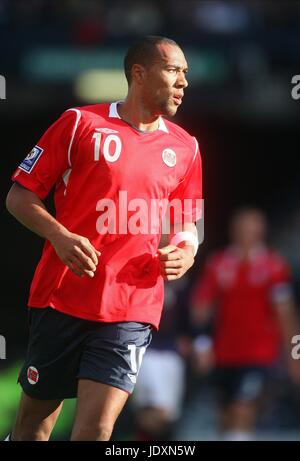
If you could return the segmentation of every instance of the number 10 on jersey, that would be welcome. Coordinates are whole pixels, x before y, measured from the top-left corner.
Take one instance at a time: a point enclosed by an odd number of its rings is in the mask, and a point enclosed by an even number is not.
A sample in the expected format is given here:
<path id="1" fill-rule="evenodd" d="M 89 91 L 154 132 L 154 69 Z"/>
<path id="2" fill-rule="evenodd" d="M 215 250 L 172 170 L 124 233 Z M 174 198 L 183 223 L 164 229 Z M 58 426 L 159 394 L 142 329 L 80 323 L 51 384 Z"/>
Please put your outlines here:
<path id="1" fill-rule="evenodd" d="M 103 152 L 104 158 L 109 162 L 113 162 L 117 161 L 120 156 L 122 148 L 122 143 L 120 137 L 114 134 L 110 134 L 103 139 L 103 133 L 94 132 L 93 136 L 94 142 L 94 160 L 99 162 L 100 156 L 100 152 Z"/>

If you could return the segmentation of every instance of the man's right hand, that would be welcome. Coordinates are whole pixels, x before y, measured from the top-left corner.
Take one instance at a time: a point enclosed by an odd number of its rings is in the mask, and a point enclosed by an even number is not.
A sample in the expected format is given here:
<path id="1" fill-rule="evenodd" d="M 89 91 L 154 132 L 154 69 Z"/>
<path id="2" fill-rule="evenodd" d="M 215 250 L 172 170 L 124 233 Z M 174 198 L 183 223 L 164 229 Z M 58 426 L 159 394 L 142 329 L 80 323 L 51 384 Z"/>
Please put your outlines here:
<path id="1" fill-rule="evenodd" d="M 57 232 L 49 238 L 49 240 L 61 261 L 75 274 L 81 277 L 86 275 L 92 279 L 98 263 L 98 258 L 101 253 L 97 250 L 94 247 L 87 238 L 74 233 L 72 233 L 64 229 L 63 231 Z"/>
<path id="2" fill-rule="evenodd" d="M 100 254 L 93 246 L 87 238 L 77 234 L 71 233 L 50 214 L 37 194 L 17 183 L 14 183 L 9 192 L 6 201 L 6 205 L 9 212 L 26 227 L 51 243 L 60 259 L 72 272 L 81 277 L 85 275 L 93 279 Z"/>

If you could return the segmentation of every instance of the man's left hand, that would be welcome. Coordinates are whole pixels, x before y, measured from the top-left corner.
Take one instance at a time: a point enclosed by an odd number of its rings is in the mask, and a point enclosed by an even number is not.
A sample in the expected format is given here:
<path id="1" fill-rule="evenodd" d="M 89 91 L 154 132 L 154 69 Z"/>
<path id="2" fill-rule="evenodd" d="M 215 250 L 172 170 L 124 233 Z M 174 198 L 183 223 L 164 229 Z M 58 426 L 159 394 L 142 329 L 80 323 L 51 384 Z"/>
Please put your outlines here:
<path id="1" fill-rule="evenodd" d="M 158 249 L 158 257 L 160 264 L 161 275 L 162 275 L 164 279 L 170 281 L 178 279 L 184 275 L 187 271 L 194 263 L 194 256 L 193 251 L 194 247 L 191 245 L 186 245 L 179 247 L 173 245 L 169 245 L 162 248 Z"/>

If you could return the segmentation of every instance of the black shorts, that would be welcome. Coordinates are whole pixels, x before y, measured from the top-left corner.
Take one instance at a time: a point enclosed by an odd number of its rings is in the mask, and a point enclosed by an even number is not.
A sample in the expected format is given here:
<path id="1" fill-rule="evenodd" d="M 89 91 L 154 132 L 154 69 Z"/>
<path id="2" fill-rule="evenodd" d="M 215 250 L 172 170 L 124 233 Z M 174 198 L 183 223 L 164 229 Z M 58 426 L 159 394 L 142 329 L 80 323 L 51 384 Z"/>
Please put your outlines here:
<path id="1" fill-rule="evenodd" d="M 253 401 L 261 397 L 271 379 L 273 372 L 273 367 L 269 366 L 253 365 L 254 366 L 226 367 L 217 367 L 215 371 L 215 383 L 220 403 L 224 405 L 235 402 L 246 402 Z"/>
<path id="2" fill-rule="evenodd" d="M 19 381 L 25 393 L 33 398 L 42 399 L 58 399 L 73 398 L 77 396 L 78 379 L 89 379 L 119 388 L 132 394 L 143 355 L 151 340 L 152 327 L 148 324 L 135 322 L 102 323 L 81 319 L 64 314 L 52 308 L 29 308 L 30 335 L 26 359 L 19 377 Z"/>

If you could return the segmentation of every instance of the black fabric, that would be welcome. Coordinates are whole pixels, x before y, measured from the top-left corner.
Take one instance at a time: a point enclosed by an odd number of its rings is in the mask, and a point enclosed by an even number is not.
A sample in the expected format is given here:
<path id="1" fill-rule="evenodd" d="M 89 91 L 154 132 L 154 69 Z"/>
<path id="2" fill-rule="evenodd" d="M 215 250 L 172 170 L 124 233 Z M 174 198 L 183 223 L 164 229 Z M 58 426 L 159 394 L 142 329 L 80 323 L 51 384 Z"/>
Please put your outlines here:
<path id="1" fill-rule="evenodd" d="M 28 348 L 26 358 L 19 377 L 19 381 L 25 393 L 33 398 L 44 399 L 63 399 L 76 397 L 78 380 L 80 378 L 90 379 L 122 389 L 130 393 L 133 391 L 140 360 L 152 337 L 152 329 L 150 325 L 136 322 L 100 323 L 69 316 L 49 307 L 47 308 L 33 308 L 29 309 L 30 332 Z"/>

